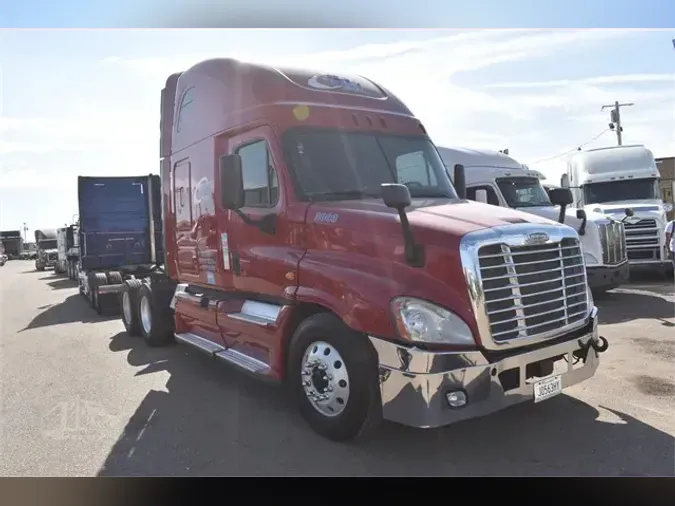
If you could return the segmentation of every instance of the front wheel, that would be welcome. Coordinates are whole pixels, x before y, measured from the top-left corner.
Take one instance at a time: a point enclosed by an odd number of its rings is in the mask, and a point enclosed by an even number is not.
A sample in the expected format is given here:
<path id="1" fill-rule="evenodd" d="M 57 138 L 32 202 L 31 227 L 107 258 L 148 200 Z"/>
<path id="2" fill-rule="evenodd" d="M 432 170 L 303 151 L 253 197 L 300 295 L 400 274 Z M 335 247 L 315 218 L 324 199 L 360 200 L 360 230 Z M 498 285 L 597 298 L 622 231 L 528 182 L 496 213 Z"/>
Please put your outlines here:
<path id="1" fill-rule="evenodd" d="M 310 317 L 300 324 L 290 343 L 288 366 L 288 385 L 302 415 L 307 422 L 316 432 L 329 439 L 336 441 L 364 439 L 376 429 L 382 418 L 377 362 L 374 351 L 365 336 L 351 330 L 337 317 L 328 313 L 321 313 Z"/>

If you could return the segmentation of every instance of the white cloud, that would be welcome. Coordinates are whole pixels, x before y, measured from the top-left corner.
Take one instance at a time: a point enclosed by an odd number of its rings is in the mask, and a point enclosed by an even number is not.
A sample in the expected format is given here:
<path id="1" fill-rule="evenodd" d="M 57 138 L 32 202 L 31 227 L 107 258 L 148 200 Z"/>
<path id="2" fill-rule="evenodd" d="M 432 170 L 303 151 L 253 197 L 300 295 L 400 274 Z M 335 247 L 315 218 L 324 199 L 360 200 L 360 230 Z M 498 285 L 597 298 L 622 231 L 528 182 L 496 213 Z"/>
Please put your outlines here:
<path id="1" fill-rule="evenodd" d="M 400 97 L 422 121 L 438 145 L 464 145 L 496 149 L 508 147 L 513 155 L 524 162 L 533 162 L 575 147 L 591 138 L 607 126 L 608 111 L 600 112 L 600 106 L 618 99 L 634 101 L 636 105 L 625 113 L 626 138 L 652 147 L 657 154 L 675 152 L 673 145 L 675 98 L 674 75 L 665 73 L 626 74 L 590 76 L 580 79 L 513 81 L 509 66 L 527 62 L 535 69 L 538 61 L 579 61 L 617 39 L 639 36 L 640 32 L 621 30 L 559 30 L 553 31 L 488 30 L 447 34 L 416 40 L 405 40 L 407 32 L 401 31 L 402 41 L 384 44 L 366 44 L 343 50 L 291 55 L 250 53 L 235 46 L 227 55 L 241 60 L 365 75 L 382 84 Z M 159 92 L 168 75 L 204 59 L 223 56 L 223 51 L 209 51 L 127 59 L 114 56 L 102 57 L 97 64 L 99 69 L 130 85 L 130 101 L 117 108 L 102 91 L 99 99 L 82 104 L 56 119 L 0 117 L 0 157 L 25 153 L 44 153 L 55 150 L 101 154 L 97 174 L 109 169 L 115 174 L 146 173 L 157 169 Z M 41 169 L 33 169 L 20 177 L 15 175 L 12 184 L 28 184 Z M 480 70 L 485 84 L 468 81 Z M 605 135 L 589 147 L 613 141 L 610 135 Z"/>
<path id="2" fill-rule="evenodd" d="M 484 88 L 530 88 L 553 87 L 562 87 L 569 86 L 573 84 L 603 84 L 638 83 L 658 83 L 663 82 L 675 85 L 675 73 L 669 74 L 657 73 L 655 74 L 635 74 L 617 75 L 599 76 L 582 79 L 572 80 L 561 80 L 526 82 L 511 82 L 488 84 Z"/>

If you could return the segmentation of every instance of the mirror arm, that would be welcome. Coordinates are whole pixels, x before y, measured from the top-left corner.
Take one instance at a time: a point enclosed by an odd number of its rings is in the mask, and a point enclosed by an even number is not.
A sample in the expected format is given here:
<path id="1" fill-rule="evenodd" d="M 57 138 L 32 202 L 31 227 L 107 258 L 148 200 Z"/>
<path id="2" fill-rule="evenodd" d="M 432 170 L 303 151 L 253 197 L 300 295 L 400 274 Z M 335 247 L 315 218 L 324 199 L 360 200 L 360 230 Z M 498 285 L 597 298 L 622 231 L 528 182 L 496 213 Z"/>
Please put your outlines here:
<path id="1" fill-rule="evenodd" d="M 585 235 L 587 221 L 587 217 L 584 216 L 582 220 L 582 222 L 578 230 L 578 234 L 581 236 Z"/>
<path id="2" fill-rule="evenodd" d="M 262 218 L 258 220 L 254 220 L 242 212 L 241 209 L 232 209 L 246 224 L 250 226 L 254 226 L 260 229 L 261 231 L 270 235 L 274 235 L 276 231 L 276 224 L 275 215 L 269 215 Z"/>
<path id="3" fill-rule="evenodd" d="M 425 263 L 424 252 L 422 245 L 415 243 L 415 242 L 405 209 L 401 207 L 398 212 L 401 223 L 404 239 L 404 243 L 406 262 L 413 267 L 423 267 Z"/>
<path id="4" fill-rule="evenodd" d="M 558 219 L 559 223 L 564 224 L 565 222 L 565 213 L 567 205 L 566 204 L 562 204 L 560 207 L 559 217 Z"/>

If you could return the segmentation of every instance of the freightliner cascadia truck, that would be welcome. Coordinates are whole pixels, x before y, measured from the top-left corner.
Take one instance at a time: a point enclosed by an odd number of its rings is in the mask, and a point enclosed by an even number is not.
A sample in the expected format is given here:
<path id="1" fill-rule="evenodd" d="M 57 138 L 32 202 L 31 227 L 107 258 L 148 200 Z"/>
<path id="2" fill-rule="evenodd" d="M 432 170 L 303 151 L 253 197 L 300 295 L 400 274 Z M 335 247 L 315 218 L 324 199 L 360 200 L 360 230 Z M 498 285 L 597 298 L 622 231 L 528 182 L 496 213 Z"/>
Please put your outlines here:
<path id="1" fill-rule="evenodd" d="M 439 147 L 438 150 L 446 166 L 450 168 L 459 163 L 465 167 L 466 177 L 467 197 L 472 200 L 482 200 L 480 194 L 482 189 L 484 202 L 489 204 L 510 207 L 558 221 L 574 227 L 579 234 L 586 265 L 588 284 L 596 295 L 617 287 L 628 281 L 630 272 L 626 250 L 626 241 L 624 224 L 611 216 L 582 209 L 566 209 L 566 202 L 551 202 L 548 191 L 543 186 L 538 172 L 529 169 L 505 153 L 457 147 Z M 558 195 L 563 191 L 571 192 L 557 188 L 550 195 Z"/>
<path id="2" fill-rule="evenodd" d="M 145 265 L 128 265 L 116 272 L 90 271 L 89 290 L 109 295 L 120 292 L 122 320 L 129 334 L 142 336 L 151 347 L 181 342 L 257 377 L 286 384 L 306 422 L 322 436 L 335 440 L 363 439 L 383 419 L 421 428 L 437 427 L 492 413 L 520 402 L 539 402 L 592 377 L 608 344 L 598 333 L 598 315 L 588 285 L 579 235 L 572 227 L 538 216 L 466 200 L 463 166 L 454 167 L 454 186 L 424 126 L 396 96 L 368 79 L 249 64 L 231 59 L 210 59 L 169 77 L 162 92 L 160 130 L 160 178 L 146 177 Z M 153 198 L 161 188 L 161 217 Z"/>

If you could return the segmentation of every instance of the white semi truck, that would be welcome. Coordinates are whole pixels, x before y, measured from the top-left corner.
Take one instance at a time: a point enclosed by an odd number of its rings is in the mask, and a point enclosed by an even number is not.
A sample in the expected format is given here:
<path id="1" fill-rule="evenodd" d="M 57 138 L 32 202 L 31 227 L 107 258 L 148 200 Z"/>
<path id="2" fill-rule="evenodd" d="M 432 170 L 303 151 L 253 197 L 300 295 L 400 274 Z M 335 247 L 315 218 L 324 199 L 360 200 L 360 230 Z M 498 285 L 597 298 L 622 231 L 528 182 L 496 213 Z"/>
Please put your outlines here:
<path id="1" fill-rule="evenodd" d="M 540 181 L 543 177 L 539 172 L 531 170 L 511 157 L 501 152 L 454 147 L 438 147 L 439 152 L 450 175 L 455 164 L 464 164 L 467 192 L 467 198 L 498 206 L 513 208 L 564 223 L 576 229 L 580 237 L 585 259 L 588 283 L 592 290 L 599 293 L 615 288 L 627 281 L 630 273 L 627 257 L 624 225 L 618 220 L 600 213 L 555 206 Z"/>
<path id="2" fill-rule="evenodd" d="M 579 151 L 570 156 L 567 162 L 566 172 L 561 176 L 561 186 L 570 188 L 574 198 L 574 206 L 587 212 L 602 213 L 607 216 L 622 216 L 626 214 L 626 209 L 632 209 L 632 215 L 625 223 L 628 258 L 631 267 L 649 267 L 656 268 L 668 273 L 672 267 L 665 244 L 666 208 L 661 198 L 659 183 L 660 175 L 652 152 L 642 145 L 625 145 Z"/>

